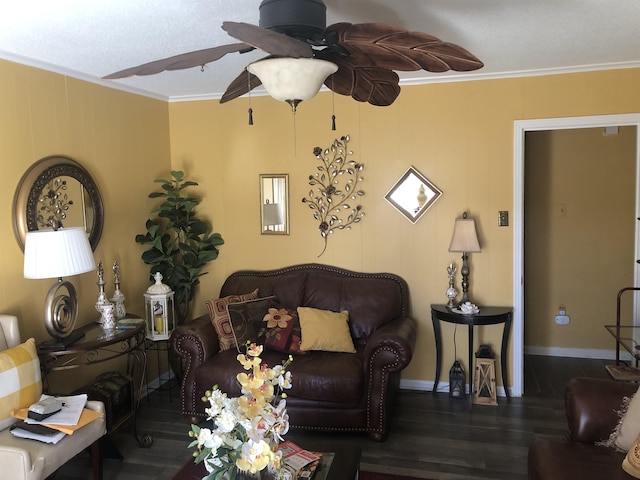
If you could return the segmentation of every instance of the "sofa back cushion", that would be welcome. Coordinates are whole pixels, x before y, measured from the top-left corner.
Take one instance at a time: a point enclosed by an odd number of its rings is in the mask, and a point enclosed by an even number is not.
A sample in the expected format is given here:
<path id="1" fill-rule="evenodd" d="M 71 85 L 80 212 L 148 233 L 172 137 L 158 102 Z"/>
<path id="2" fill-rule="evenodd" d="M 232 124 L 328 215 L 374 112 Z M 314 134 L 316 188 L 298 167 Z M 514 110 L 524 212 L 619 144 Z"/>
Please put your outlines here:
<path id="1" fill-rule="evenodd" d="M 349 324 L 354 343 L 361 345 L 382 325 L 396 318 L 407 316 L 409 301 L 407 284 L 401 277 L 388 273 L 362 273 L 320 264 L 302 264 L 276 270 L 254 271 L 245 270 L 234 273 L 227 278 L 220 292 L 221 297 L 239 292 L 250 291 L 259 287 L 260 296 L 276 295 L 281 305 L 286 308 L 311 307 L 336 312 L 349 311 Z"/>

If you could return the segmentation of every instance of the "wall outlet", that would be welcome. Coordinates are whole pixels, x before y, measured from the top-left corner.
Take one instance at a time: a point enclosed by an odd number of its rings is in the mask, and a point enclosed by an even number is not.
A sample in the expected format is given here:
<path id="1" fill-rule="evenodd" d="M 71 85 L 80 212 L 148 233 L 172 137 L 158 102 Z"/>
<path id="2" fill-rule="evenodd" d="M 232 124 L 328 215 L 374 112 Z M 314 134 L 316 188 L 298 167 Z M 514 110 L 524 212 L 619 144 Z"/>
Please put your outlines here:
<path id="1" fill-rule="evenodd" d="M 566 310 L 565 306 L 561 305 L 560 304 L 557 314 L 555 318 L 555 323 L 559 325 L 566 325 L 570 323 L 570 317 L 566 314 Z"/>

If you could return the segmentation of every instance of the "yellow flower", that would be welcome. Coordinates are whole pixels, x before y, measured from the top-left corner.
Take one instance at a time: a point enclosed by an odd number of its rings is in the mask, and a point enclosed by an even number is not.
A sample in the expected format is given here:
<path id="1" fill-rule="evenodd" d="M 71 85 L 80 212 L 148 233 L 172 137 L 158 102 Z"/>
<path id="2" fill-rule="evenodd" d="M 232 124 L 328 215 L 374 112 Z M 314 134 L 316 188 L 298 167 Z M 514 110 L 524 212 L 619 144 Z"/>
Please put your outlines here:
<path id="1" fill-rule="evenodd" d="M 249 370 L 257 366 L 259 366 L 262 360 L 259 356 L 257 356 L 250 358 L 243 354 L 238 354 L 237 359 L 242 365 L 245 370 Z"/>
<path id="2" fill-rule="evenodd" d="M 291 320 L 292 316 L 288 314 L 287 310 L 283 308 L 281 309 L 269 308 L 267 313 L 262 320 L 267 322 L 267 328 L 273 328 L 277 326 L 281 328 L 287 328 L 287 322 Z"/>

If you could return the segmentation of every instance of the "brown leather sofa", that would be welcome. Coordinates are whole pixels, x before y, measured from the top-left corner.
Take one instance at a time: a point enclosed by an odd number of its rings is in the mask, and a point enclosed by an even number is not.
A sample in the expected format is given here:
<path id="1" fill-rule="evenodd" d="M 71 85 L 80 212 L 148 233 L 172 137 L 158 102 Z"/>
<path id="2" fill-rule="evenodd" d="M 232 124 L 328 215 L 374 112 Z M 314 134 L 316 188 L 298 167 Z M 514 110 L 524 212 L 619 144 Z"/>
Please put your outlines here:
<path id="1" fill-rule="evenodd" d="M 349 310 L 349 325 L 356 353 L 311 351 L 304 355 L 296 355 L 290 367 L 293 377 L 293 388 L 287 392 L 287 408 L 292 428 L 317 430 L 366 432 L 373 441 L 383 441 L 388 431 L 390 413 L 399 384 L 401 372 L 410 362 L 415 346 L 417 322 L 409 316 L 408 286 L 400 276 L 387 273 L 360 273 L 321 264 L 302 264 L 271 271 L 240 271 L 228 276 L 221 289 L 220 298 L 233 294 L 242 294 L 258 288 L 260 297 L 275 295 L 283 307 L 290 308 L 305 306 L 338 312 Z M 217 335 L 207 314 L 174 330 L 170 342 L 171 348 L 186 361 L 181 390 L 182 412 L 188 423 L 200 423 L 205 417 L 202 395 L 214 385 L 233 396 L 239 395 L 240 391 L 235 378 L 240 369 L 235 348 L 220 352 Z M 265 349 L 261 358 L 269 365 L 280 364 L 287 355 Z"/>
<path id="2" fill-rule="evenodd" d="M 607 440 L 619 421 L 617 412 L 621 407 L 624 396 L 631 397 L 638 389 L 638 384 L 590 378 L 574 378 L 568 382 L 565 392 L 565 406 L 569 429 L 568 437 L 564 439 L 548 439 L 538 440 L 530 445 L 528 456 L 528 480 L 571 480 L 575 479 L 612 480 L 634 480 L 621 468 L 625 454 L 608 447 L 595 445 L 597 441 Z"/>

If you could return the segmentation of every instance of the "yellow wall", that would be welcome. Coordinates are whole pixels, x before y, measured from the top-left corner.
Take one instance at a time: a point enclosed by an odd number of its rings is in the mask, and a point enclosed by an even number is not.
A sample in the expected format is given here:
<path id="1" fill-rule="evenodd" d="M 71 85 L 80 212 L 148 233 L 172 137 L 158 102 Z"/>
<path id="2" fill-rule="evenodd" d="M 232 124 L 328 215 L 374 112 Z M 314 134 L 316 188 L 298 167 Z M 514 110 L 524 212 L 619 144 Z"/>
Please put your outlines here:
<path id="1" fill-rule="evenodd" d="M 23 254 L 14 236 L 12 218 L 13 195 L 20 179 L 26 170 L 39 159 L 53 154 L 69 156 L 84 166 L 92 175 L 102 195 L 105 221 L 102 238 L 95 252 L 96 262 L 102 260 L 105 266 L 108 295 L 113 293 L 112 263 L 117 260 L 121 266 L 122 289 L 127 297 L 126 306 L 130 312 L 143 312 L 143 293 L 147 286 L 148 269 L 140 260 L 141 248 L 134 242 L 135 234 L 144 230 L 144 224 L 152 204 L 147 195 L 155 186 L 151 179 L 168 172 L 170 167 L 168 105 L 164 102 L 118 91 L 60 75 L 0 60 L 0 160 L 2 167 L 3 187 L 0 191 L 0 223 L 5 229 L 0 241 L 0 312 L 19 316 L 22 337 L 35 337 L 38 342 L 49 338 L 43 323 L 43 307 L 46 293 L 55 280 L 28 280 L 23 278 Z M 96 273 L 88 273 L 68 278 L 78 290 L 80 309 L 78 326 L 94 321 L 98 316 L 93 306 L 97 299 Z M 80 383 L 89 372 L 78 375 L 66 376 L 72 385 Z"/>
<path id="2" fill-rule="evenodd" d="M 525 191 L 525 344 L 529 347 L 556 347 L 611 350 L 614 341 L 602 325 L 615 323 L 617 293 L 620 288 L 633 285 L 635 239 L 636 127 L 621 127 L 617 135 L 603 136 L 603 128 L 529 132 L 526 139 L 525 175 L 527 187 Z M 567 325 L 558 325 L 553 322 L 560 305 L 564 305 L 572 321 Z"/>
<path id="3" fill-rule="evenodd" d="M 172 168 L 185 169 L 197 181 L 204 196 L 201 211 L 211 219 L 215 230 L 221 232 L 227 243 L 205 278 L 193 313 L 204 313 L 204 299 L 215 297 L 225 276 L 240 268 L 274 268 L 302 262 L 320 262 L 362 271 L 389 271 L 401 275 L 409 282 L 413 314 L 419 322 L 416 356 L 402 378 L 416 380 L 433 380 L 435 365 L 433 332 L 429 311 L 430 303 L 444 303 L 447 284 L 446 265 L 453 260 L 460 266 L 458 255 L 447 252 L 454 221 L 465 209 L 477 220 L 482 252 L 471 255 L 471 296 L 479 304 L 511 305 L 513 293 L 513 228 L 497 226 L 498 210 L 513 210 L 513 124 L 515 120 L 554 117 L 627 113 L 640 111 L 640 97 L 635 89 L 640 79 L 640 70 L 614 71 L 403 87 L 401 95 L 391 107 L 378 108 L 336 95 L 337 132 L 330 131 L 332 95 L 327 91 L 300 105 L 294 121 L 288 106 L 265 97 L 252 97 L 255 125 L 247 126 L 248 99 L 238 99 L 223 105 L 210 101 L 170 104 Z M 327 147 L 334 138 L 349 133 L 356 160 L 365 164 L 362 203 L 367 217 L 349 232 L 339 232 L 330 238 L 327 252 L 317 259 L 323 244 L 310 210 L 300 202 L 310 188 L 306 178 L 315 171 L 314 146 Z M 445 192 L 439 201 L 414 226 L 385 201 L 384 195 L 411 164 Z M 260 173 L 289 173 L 291 200 L 291 235 L 286 237 L 259 235 L 259 177 Z M 488 327 L 481 331 L 477 341 L 499 345 L 500 327 Z M 445 367 L 453 363 L 452 329 L 445 325 Z M 466 333 L 458 337 L 458 353 L 466 358 Z"/>
<path id="4" fill-rule="evenodd" d="M 389 271 L 402 275 L 410 285 L 412 310 L 419 323 L 417 354 L 403 378 L 414 380 L 433 380 L 435 359 L 429 304 L 445 302 L 448 262 L 461 260 L 447 251 L 455 217 L 467 210 L 477 220 L 482 252 L 471 255 L 472 297 L 478 304 L 512 304 L 513 228 L 497 227 L 497 211 L 513 209 L 513 121 L 518 119 L 639 112 L 640 69 L 404 87 L 398 100 L 390 107 L 378 108 L 335 96 L 338 131 L 330 131 L 332 95 L 325 92 L 299 106 L 295 122 L 288 106 L 265 97 L 252 98 L 255 126 L 247 126 L 248 99 L 238 99 L 224 105 L 208 101 L 169 104 L 0 60 L 0 152 L 5 182 L 0 220 L 7 234 L 0 240 L 0 311 L 19 315 L 24 336 L 47 339 L 40 310 L 51 281 L 22 279 L 22 254 L 13 236 L 11 204 L 17 182 L 32 163 L 49 154 L 64 154 L 76 159 L 92 173 L 102 193 L 105 206 L 105 230 L 95 256 L 106 264 L 119 260 L 128 311 L 142 311 L 142 294 L 148 285 L 147 268 L 140 259 L 142 248 L 134 242 L 154 204 L 146 195 L 157 187 L 152 179 L 167 176 L 170 169 L 182 169 L 197 182 L 204 199 L 199 210 L 226 239 L 219 258 L 211 264 L 193 308 L 194 315 L 204 313 L 204 299 L 215 297 L 225 276 L 239 268 L 274 268 L 302 262 L 320 262 L 363 271 Z M 321 258 L 322 241 L 309 208 L 300 202 L 310 188 L 306 180 L 317 166 L 311 150 L 316 146 L 327 147 L 335 137 L 350 134 L 355 159 L 365 164 L 362 203 L 367 216 L 349 232 L 338 232 L 330 238 L 327 251 Z M 439 201 L 414 226 L 382 197 L 411 164 L 445 192 Z M 259 226 L 259 173 L 286 173 L 290 174 L 291 236 L 261 236 Z M 86 274 L 72 278 L 80 293 L 81 324 L 95 319 L 96 275 Z M 498 344 L 498 331 L 490 326 L 477 339 Z M 458 335 L 458 352 L 466 358 L 465 337 Z M 452 328 L 445 328 L 445 345 L 452 345 Z M 453 361 L 452 347 L 444 355 L 445 367 Z"/>

